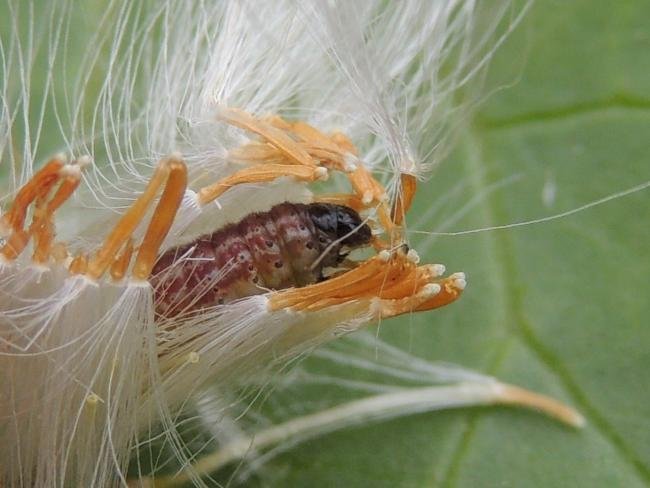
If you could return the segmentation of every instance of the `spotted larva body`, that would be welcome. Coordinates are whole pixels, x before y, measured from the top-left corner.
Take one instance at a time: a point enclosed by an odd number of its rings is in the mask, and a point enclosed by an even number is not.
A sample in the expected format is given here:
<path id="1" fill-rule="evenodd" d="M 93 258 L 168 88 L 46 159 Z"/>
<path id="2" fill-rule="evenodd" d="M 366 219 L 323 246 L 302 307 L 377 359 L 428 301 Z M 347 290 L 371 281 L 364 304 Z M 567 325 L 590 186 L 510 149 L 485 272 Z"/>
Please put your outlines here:
<path id="1" fill-rule="evenodd" d="M 189 243 L 169 250 L 159 258 L 150 280 L 156 289 L 156 310 L 160 316 L 173 316 L 227 303 L 233 300 L 274 290 L 308 285 L 324 280 L 323 269 L 340 265 L 349 249 L 369 244 L 371 236 L 370 229 L 355 210 L 341 205 L 312 203 L 302 204 L 284 202 L 274 206 L 269 211 L 250 214 L 237 223 L 231 224 L 211 234 L 204 235 Z"/>

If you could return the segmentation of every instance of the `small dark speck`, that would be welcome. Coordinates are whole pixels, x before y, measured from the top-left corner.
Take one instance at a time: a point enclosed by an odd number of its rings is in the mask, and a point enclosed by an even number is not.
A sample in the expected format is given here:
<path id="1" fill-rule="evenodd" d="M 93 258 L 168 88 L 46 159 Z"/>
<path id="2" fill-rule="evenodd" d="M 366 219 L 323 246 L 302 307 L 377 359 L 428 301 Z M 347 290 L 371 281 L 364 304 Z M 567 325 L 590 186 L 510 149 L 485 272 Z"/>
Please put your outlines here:
<path id="1" fill-rule="evenodd" d="M 274 246 L 274 242 L 270 240 L 267 240 L 266 243 L 267 247 L 272 248 Z"/>
<path id="2" fill-rule="evenodd" d="M 275 267 L 277 268 L 281 268 L 283 266 L 283 262 L 281 261 L 276 261 L 274 264 Z"/>
<path id="3" fill-rule="evenodd" d="M 314 248 L 314 243 L 310 241 L 306 243 L 306 248 L 311 250 L 312 249 Z"/>

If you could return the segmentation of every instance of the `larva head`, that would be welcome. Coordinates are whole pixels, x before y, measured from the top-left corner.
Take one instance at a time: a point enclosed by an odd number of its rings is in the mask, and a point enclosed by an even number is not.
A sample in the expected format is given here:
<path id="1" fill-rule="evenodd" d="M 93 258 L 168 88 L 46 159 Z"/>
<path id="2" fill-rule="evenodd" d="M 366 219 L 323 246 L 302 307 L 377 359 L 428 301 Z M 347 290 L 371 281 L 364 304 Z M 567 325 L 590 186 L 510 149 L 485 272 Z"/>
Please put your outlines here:
<path id="1" fill-rule="evenodd" d="M 322 232 L 329 241 L 339 241 L 339 245 L 351 248 L 356 248 L 365 246 L 370 244 L 372 236 L 370 227 L 364 223 L 360 215 L 353 209 L 345 206 L 332 204 L 311 204 L 308 208 L 309 214 L 314 225 L 318 231 Z"/>

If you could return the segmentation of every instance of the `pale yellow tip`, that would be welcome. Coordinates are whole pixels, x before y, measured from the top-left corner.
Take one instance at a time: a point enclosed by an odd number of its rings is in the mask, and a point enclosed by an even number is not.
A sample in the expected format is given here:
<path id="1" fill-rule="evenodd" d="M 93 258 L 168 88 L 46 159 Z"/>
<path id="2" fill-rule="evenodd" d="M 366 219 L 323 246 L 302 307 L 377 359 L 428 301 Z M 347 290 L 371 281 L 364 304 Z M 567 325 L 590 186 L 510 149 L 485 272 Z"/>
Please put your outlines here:
<path id="1" fill-rule="evenodd" d="M 586 419 L 576 410 L 550 397 L 508 384 L 497 384 L 499 392 L 497 402 L 499 403 L 525 407 L 535 409 L 572 427 L 577 428 L 583 428 L 586 424 Z"/>

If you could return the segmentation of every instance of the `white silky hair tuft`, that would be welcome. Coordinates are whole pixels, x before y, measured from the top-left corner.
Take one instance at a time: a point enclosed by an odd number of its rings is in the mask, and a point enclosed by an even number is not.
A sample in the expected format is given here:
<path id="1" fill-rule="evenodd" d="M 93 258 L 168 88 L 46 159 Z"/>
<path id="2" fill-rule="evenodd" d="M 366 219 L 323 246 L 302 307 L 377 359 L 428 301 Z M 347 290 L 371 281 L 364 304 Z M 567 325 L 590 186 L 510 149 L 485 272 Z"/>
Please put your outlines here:
<path id="1" fill-rule="evenodd" d="M 95 163 L 85 171 L 82 188 L 56 218 L 58 235 L 72 250 L 91 251 L 144 188 L 158 159 L 179 150 L 188 166 L 190 184 L 164 248 L 190 240 L 207 227 L 212 229 L 284 200 L 307 201 L 309 193 L 304 186 L 290 181 L 236 187 L 215 204 L 199 207 L 194 190 L 239 169 L 226 158 L 229 150 L 249 141 L 251 136 L 218 120 L 221 109 L 235 107 L 259 116 L 274 114 L 305 121 L 326 132 L 340 129 L 359 147 L 361 162 L 377 173 L 391 193 L 397 191 L 400 171 L 422 176 L 443 159 L 465 114 L 480 98 L 479 86 L 492 54 L 527 9 L 528 2 L 459 0 L 386 2 L 282 1 L 207 2 L 195 1 L 131 2 L 119 0 L 92 3 L 60 0 L 46 4 L 7 0 L 0 43 L 0 144 L 3 208 L 55 147 L 74 157 L 91 155 Z M 135 450 L 160 427 L 177 458 L 189 461 L 176 425 L 183 409 L 196 408 L 227 420 L 228 391 L 250 381 L 253 372 L 275 368 L 325 342 L 362 327 L 371 318 L 351 305 L 306 315 L 287 311 L 268 312 L 265 296 L 247 298 L 190 319 L 157 324 L 151 289 L 146 284 L 95 282 L 69 275 L 57 266 L 38 268 L 23 256 L 13 263 L 0 263 L 0 483 L 9 486 L 113 486 L 127 483 L 126 469 Z M 149 215 L 136 235 L 142 236 Z"/>

